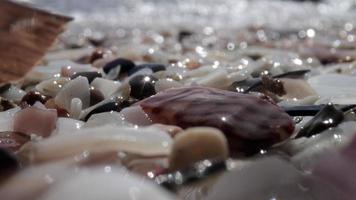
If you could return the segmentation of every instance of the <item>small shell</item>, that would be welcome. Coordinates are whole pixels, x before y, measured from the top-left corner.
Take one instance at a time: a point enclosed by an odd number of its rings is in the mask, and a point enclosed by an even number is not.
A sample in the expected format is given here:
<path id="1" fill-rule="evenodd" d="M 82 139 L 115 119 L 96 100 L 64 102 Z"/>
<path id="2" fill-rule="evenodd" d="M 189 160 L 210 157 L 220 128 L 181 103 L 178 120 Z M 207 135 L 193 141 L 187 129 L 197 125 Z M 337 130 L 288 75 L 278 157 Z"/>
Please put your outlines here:
<path id="1" fill-rule="evenodd" d="M 82 106 L 82 101 L 78 98 L 73 98 L 71 102 L 70 111 L 70 116 L 75 119 L 78 119 L 80 116 L 82 110 L 83 104 Z"/>
<path id="2" fill-rule="evenodd" d="M 77 77 L 77 78 L 71 81 L 63 87 L 63 89 L 59 92 L 55 98 L 55 102 L 58 106 L 67 110 L 68 112 L 71 108 L 71 102 L 73 98 L 79 98 L 82 102 L 83 107 L 84 109 L 88 107 L 90 103 L 90 93 L 89 84 L 87 78 L 83 77 Z"/>

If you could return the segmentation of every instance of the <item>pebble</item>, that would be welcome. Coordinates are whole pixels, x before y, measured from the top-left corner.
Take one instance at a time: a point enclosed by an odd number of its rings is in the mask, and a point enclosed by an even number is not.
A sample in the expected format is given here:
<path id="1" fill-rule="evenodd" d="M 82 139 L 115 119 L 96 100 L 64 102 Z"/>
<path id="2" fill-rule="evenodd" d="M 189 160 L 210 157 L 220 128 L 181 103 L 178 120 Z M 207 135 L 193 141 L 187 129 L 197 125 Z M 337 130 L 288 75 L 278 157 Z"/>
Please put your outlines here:
<path id="1" fill-rule="evenodd" d="M 151 96 L 155 94 L 156 94 L 155 88 L 155 84 L 158 79 L 150 75 L 138 75 L 134 77 L 129 81 L 129 84 L 131 88 L 130 96 L 132 97 L 140 100 Z"/>
<path id="2" fill-rule="evenodd" d="M 227 140 L 224 135 L 221 131 L 215 128 L 205 127 L 197 127 L 193 128 L 190 128 L 182 132 L 175 137 L 173 142 L 172 151 L 169 157 L 169 169 L 174 170 L 181 169 L 189 166 L 198 161 L 209 159 L 216 159 L 223 160 L 227 159 L 229 153 Z"/>

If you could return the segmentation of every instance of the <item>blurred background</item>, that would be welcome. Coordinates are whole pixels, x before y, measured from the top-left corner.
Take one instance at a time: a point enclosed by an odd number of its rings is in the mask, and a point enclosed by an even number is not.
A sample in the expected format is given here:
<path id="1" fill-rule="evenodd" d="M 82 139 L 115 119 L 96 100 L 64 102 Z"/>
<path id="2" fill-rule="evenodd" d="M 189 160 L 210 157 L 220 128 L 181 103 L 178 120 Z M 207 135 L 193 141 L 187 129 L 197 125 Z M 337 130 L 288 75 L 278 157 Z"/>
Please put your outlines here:
<path id="1" fill-rule="evenodd" d="M 356 13 L 356 0 L 321 0 L 317 1 L 267 0 L 79 0 L 20 0 L 54 11 L 74 16 L 79 23 L 111 27 L 120 26 L 130 27 L 139 26 L 169 26 L 173 25 L 186 26 L 191 26 L 207 24 L 216 27 L 231 28 L 249 25 L 266 25 L 276 27 L 291 27 L 300 28 L 300 26 L 312 26 L 314 27 L 354 20 Z"/>

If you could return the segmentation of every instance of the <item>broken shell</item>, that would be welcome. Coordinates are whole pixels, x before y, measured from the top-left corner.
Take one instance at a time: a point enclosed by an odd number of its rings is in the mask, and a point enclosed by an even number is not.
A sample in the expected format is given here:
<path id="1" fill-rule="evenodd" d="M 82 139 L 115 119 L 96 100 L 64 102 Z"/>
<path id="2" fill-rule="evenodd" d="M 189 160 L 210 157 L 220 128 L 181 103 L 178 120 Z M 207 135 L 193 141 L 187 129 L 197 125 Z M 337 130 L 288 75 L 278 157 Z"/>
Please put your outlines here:
<path id="1" fill-rule="evenodd" d="M 73 98 L 78 98 L 82 101 L 83 109 L 87 108 L 90 104 L 90 91 L 89 84 L 87 78 L 81 76 L 74 79 L 64 86 L 62 90 L 61 89 L 55 98 L 55 102 L 58 106 L 67 110 L 70 110 L 71 106 L 71 102 Z"/>
<path id="2" fill-rule="evenodd" d="M 36 85 L 36 90 L 40 92 L 42 94 L 48 96 L 55 97 L 58 93 L 70 80 L 69 78 L 64 77 L 60 77 L 58 78 L 54 78 L 47 80 L 43 81 Z"/>

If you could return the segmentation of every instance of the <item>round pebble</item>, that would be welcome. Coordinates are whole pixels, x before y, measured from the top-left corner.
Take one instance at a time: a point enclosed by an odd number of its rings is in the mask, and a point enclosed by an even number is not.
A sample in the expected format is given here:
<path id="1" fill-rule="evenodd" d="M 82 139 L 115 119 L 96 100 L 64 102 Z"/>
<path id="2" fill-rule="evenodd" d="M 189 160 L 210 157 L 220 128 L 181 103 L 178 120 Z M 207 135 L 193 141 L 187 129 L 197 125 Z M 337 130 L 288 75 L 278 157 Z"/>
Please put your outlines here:
<path id="1" fill-rule="evenodd" d="M 129 81 L 129 84 L 131 88 L 130 96 L 137 99 L 143 99 L 151 96 L 155 94 L 156 94 L 155 87 L 155 83 L 159 80 L 150 75 L 138 75 L 134 77 Z"/>
<path id="2" fill-rule="evenodd" d="M 190 128 L 180 133 L 175 137 L 171 153 L 169 157 L 169 167 L 171 170 L 175 170 L 184 168 L 198 161 L 206 159 L 225 159 L 229 156 L 228 145 L 227 140 L 224 135 L 220 130 L 214 128 L 206 127 L 197 127 L 193 128 Z"/>

